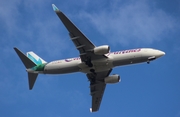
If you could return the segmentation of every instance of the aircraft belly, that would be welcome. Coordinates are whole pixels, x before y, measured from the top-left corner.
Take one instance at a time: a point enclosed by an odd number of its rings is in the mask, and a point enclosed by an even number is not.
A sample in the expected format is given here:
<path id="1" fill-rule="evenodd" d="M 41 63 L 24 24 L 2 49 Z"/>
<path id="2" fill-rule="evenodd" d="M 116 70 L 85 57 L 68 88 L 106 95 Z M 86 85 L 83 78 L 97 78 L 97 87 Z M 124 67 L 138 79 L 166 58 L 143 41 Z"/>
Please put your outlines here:
<path id="1" fill-rule="evenodd" d="M 72 62 L 68 62 L 70 63 L 62 63 L 54 64 L 50 63 L 52 64 L 47 64 L 44 69 L 44 73 L 47 74 L 63 74 L 68 73 L 79 72 L 80 68 L 78 67 L 77 63 L 73 62 L 75 63 Z"/>
<path id="2" fill-rule="evenodd" d="M 113 68 L 112 60 L 110 59 L 98 59 L 100 60 L 96 60 L 92 61 L 93 67 L 89 67 L 83 62 L 78 65 L 79 67 L 80 69 L 81 67 L 81 72 L 87 73 L 91 73 L 90 70 L 93 69 L 97 72 L 105 71 L 109 70 Z"/>
<path id="3" fill-rule="evenodd" d="M 137 54 L 133 54 L 127 55 L 122 55 L 118 57 L 114 57 L 113 65 L 116 66 L 128 65 L 133 64 L 144 62 L 148 61 L 147 60 L 147 57 L 146 59 L 141 56 L 141 53 Z"/>
<path id="4" fill-rule="evenodd" d="M 93 63 L 95 71 L 98 72 L 109 70 L 112 68 L 113 68 L 112 62 L 108 61 L 104 61 L 100 62 L 95 62 Z"/>

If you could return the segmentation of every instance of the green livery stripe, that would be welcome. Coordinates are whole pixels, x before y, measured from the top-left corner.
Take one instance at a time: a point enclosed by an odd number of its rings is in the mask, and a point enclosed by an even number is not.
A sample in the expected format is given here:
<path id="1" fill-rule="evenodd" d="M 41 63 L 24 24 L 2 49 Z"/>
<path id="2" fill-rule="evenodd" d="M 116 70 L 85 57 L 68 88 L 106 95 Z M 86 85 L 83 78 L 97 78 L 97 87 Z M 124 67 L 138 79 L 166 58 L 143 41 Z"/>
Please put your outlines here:
<path id="1" fill-rule="evenodd" d="M 32 68 L 32 70 L 37 71 L 44 71 L 44 68 L 46 64 L 40 64 L 42 65 L 38 65 Z"/>

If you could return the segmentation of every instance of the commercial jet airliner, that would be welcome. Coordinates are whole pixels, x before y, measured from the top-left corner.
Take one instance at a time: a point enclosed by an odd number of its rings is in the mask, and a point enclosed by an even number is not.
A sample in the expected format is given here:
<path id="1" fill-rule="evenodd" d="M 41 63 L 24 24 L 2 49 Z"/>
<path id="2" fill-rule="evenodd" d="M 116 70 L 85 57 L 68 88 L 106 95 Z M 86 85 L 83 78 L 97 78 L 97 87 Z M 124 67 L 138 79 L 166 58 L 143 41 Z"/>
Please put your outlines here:
<path id="1" fill-rule="evenodd" d="M 92 105 L 90 109 L 91 112 L 94 112 L 99 110 L 99 109 L 104 92 L 106 85 L 107 84 L 111 84 L 120 82 L 120 76 L 117 74 L 110 75 L 111 72 L 114 67 L 139 63 L 145 62 L 149 63 L 149 62 L 158 58 L 166 54 L 165 53 L 165 52 L 155 49 L 149 48 L 141 48 L 125 50 L 118 51 L 114 52 L 110 52 L 110 48 L 108 45 L 96 46 L 69 20 L 53 3 L 52 5 L 53 9 L 67 29 L 72 42 L 73 42 L 76 48 L 79 52 L 79 57 L 53 61 L 48 63 L 33 52 L 32 51 L 28 52 L 27 51 L 27 55 L 23 54 L 21 51 L 16 48 L 14 48 L 16 52 L 25 66 L 28 74 L 29 87 L 30 91 L 33 87 L 35 82 L 38 75 L 39 74 L 63 74 L 76 72 L 80 72 L 85 73 L 90 82 L 90 93 L 92 97 Z"/>

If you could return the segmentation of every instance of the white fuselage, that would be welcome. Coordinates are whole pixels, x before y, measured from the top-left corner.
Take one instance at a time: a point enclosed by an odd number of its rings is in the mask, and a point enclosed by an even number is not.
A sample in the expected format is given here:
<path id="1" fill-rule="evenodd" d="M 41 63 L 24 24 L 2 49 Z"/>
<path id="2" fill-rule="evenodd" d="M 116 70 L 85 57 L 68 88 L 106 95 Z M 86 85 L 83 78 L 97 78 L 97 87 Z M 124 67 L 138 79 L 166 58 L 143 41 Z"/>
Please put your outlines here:
<path id="1" fill-rule="evenodd" d="M 98 72 L 109 70 L 113 68 L 113 67 L 125 65 L 133 64 L 137 63 L 148 62 L 155 59 L 160 57 L 164 55 L 165 53 L 159 50 L 148 48 L 138 48 L 140 49 L 135 49 L 125 50 L 121 51 L 111 52 L 105 55 L 108 58 L 96 60 L 92 60 L 93 67 L 88 67 L 85 63 L 81 61 L 80 57 L 65 59 L 61 60 L 53 61 L 45 65 L 44 70 L 45 71 L 41 72 L 39 73 L 50 74 L 61 74 L 77 72 L 90 73 L 90 69 L 94 69 L 97 73 Z"/>

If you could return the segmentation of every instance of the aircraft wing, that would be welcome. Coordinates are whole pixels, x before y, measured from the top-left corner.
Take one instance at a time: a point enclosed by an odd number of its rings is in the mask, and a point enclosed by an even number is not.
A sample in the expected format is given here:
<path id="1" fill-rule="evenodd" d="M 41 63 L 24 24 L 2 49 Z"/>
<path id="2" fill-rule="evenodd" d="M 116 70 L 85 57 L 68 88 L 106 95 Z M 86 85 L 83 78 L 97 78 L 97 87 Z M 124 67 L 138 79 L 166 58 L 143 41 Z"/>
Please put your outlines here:
<path id="1" fill-rule="evenodd" d="M 103 58 L 106 58 L 106 56 L 102 55 L 95 55 L 92 51 L 96 46 L 78 29 L 63 13 L 62 13 L 54 4 L 52 6 L 54 11 L 55 11 L 58 16 L 69 32 L 70 37 L 76 47 L 79 51 L 80 55 L 82 61 L 84 62 L 89 58 L 91 58 L 91 60 Z"/>
<path id="2" fill-rule="evenodd" d="M 95 75 L 92 73 L 88 73 L 87 76 L 90 82 L 90 93 L 92 97 L 92 107 L 90 109 L 91 113 L 92 112 L 98 111 L 103 97 L 104 91 L 106 87 L 106 84 L 104 82 L 104 78 L 108 76 L 109 76 L 109 75 L 112 70 L 112 69 L 108 71 L 99 72 L 95 74 L 97 75 Z"/>

